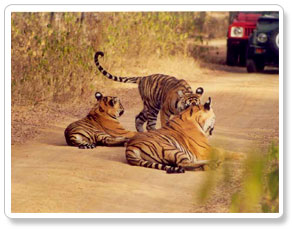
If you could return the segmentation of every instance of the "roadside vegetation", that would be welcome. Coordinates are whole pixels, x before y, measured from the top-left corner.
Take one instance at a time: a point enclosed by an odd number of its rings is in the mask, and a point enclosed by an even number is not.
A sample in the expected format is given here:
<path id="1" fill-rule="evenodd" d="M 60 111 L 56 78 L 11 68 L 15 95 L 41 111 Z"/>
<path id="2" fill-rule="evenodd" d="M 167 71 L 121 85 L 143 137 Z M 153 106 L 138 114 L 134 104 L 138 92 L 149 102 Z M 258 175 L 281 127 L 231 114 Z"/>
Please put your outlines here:
<path id="1" fill-rule="evenodd" d="M 203 212 L 218 212 L 222 211 L 233 213 L 275 213 L 279 212 L 279 151 L 278 142 L 272 142 L 267 149 L 255 149 L 249 152 L 246 158 L 244 159 L 233 161 L 227 161 L 222 164 L 221 168 L 214 171 L 209 172 L 204 184 L 201 188 L 200 195 L 200 199 L 203 203 L 201 208 L 199 210 Z M 223 203 L 228 202 L 229 208 L 224 207 Z M 221 201 L 223 197 L 225 201 Z"/>
<path id="2" fill-rule="evenodd" d="M 106 55 L 103 60 L 108 70 L 113 71 L 118 68 L 118 74 L 127 74 L 127 70 L 138 61 L 142 62 L 148 59 L 155 61 L 161 57 L 178 56 L 194 56 L 205 51 L 195 46 L 209 39 L 220 37 L 224 37 L 228 19 L 228 13 L 184 12 L 138 12 L 128 13 L 12 13 L 12 105 L 33 105 L 43 101 L 50 101 L 58 103 L 67 103 L 86 98 L 94 91 L 102 87 L 105 79 L 98 73 L 93 61 L 94 53 L 99 50 L 104 51 Z"/>

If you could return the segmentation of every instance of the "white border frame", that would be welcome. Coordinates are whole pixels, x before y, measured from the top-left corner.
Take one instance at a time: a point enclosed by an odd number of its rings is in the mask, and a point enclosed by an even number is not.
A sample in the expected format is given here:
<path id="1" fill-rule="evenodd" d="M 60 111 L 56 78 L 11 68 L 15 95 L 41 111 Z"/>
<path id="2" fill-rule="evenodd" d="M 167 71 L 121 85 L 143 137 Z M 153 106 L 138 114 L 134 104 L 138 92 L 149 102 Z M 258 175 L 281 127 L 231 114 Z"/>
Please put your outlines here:
<path id="1" fill-rule="evenodd" d="M 101 4 L 93 5 L 83 5 L 79 4 L 71 5 L 8 5 L 5 9 L 5 88 L 5 167 L 5 215 L 11 218 L 280 218 L 283 214 L 283 163 L 284 159 L 283 150 L 283 73 L 283 43 L 284 45 L 283 23 L 284 9 L 278 5 L 196 5 L 186 4 L 182 5 L 178 4 L 165 5 L 161 4 L 156 5 L 146 4 L 136 5 L 132 4 L 122 5 L 118 4 L 114 5 Z M 12 213 L 11 210 L 11 13 L 14 12 L 111 12 L 158 11 L 239 11 L 279 11 L 279 29 L 280 37 L 279 60 L 279 168 L 279 213 Z"/>

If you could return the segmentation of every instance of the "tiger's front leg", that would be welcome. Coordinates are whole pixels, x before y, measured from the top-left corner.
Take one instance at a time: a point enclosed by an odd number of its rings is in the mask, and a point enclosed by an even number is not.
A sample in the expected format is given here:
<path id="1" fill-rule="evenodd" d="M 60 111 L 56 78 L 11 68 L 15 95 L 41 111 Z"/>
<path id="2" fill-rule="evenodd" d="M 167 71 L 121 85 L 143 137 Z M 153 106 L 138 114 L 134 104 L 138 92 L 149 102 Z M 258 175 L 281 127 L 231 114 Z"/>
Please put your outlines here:
<path id="1" fill-rule="evenodd" d="M 142 111 L 136 116 L 135 121 L 136 130 L 139 132 L 143 132 L 144 131 L 143 129 L 143 125 L 147 120 L 147 109 L 144 107 Z"/>
<path id="2" fill-rule="evenodd" d="M 157 116 L 159 112 L 159 109 L 153 108 L 152 110 L 148 110 L 147 113 L 147 123 L 146 127 L 147 131 L 156 129 L 155 126 L 156 126 Z"/>
<path id="3" fill-rule="evenodd" d="M 166 113 L 162 110 L 160 111 L 160 115 L 161 127 L 167 126 L 165 125 L 167 124 L 169 120 L 171 115 Z"/>
<path id="4" fill-rule="evenodd" d="M 97 137 L 97 141 L 100 145 L 105 146 L 124 146 L 126 142 L 128 142 L 129 139 L 125 137 L 116 137 L 106 134 L 99 134 Z"/>

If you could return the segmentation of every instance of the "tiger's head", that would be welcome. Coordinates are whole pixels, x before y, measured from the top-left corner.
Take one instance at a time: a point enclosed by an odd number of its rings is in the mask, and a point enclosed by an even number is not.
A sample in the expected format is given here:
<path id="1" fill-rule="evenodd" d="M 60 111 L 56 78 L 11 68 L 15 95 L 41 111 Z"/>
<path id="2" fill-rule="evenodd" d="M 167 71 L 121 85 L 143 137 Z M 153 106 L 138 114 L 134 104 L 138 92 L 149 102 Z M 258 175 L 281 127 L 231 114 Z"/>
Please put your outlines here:
<path id="1" fill-rule="evenodd" d="M 178 96 L 178 101 L 177 99 L 176 106 L 178 111 L 181 112 L 188 108 L 189 106 L 194 105 L 200 105 L 200 99 L 204 92 L 204 90 L 202 87 L 198 87 L 195 93 L 187 91 L 188 92 L 182 92 L 184 91 L 180 90 L 177 92 Z"/>
<path id="2" fill-rule="evenodd" d="M 110 116 L 111 118 L 115 118 L 115 119 L 119 117 L 124 113 L 124 109 L 119 99 L 120 98 L 109 96 L 103 96 L 100 92 L 96 92 L 95 95 L 97 102 L 93 109 L 90 112 L 90 114 L 94 115 L 98 114 L 103 116 L 106 115 Z"/>
<path id="3" fill-rule="evenodd" d="M 184 115 L 186 119 L 191 120 L 194 124 L 198 124 L 202 132 L 207 136 L 211 136 L 214 129 L 215 121 L 216 117 L 214 112 L 211 106 L 211 97 L 209 97 L 207 102 L 203 105 L 193 105 L 188 108 L 184 113 Z"/>

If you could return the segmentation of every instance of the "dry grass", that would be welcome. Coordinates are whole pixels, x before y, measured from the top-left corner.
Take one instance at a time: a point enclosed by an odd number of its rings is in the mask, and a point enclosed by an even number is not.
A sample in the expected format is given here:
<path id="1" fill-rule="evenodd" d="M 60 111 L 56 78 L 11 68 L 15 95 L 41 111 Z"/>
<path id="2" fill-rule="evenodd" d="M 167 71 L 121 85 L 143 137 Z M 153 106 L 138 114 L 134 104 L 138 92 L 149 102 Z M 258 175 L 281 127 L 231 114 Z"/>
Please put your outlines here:
<path id="1" fill-rule="evenodd" d="M 140 74 L 151 72 L 151 68 L 141 72 L 140 64 L 144 61 L 166 57 L 184 57 L 191 56 L 197 59 L 202 58 L 201 52 L 206 53 L 201 48 L 197 49 L 197 45 L 209 39 L 211 34 L 215 37 L 222 37 L 226 30 L 228 13 L 220 13 L 224 17 L 213 16 L 205 12 L 178 12 L 172 13 L 166 12 L 156 13 L 152 12 L 146 13 L 136 12 L 133 13 L 12 13 L 12 105 L 31 105 L 45 101 L 52 101 L 60 104 L 86 98 L 97 88 L 102 87 L 103 77 L 96 83 L 96 75 L 97 71 L 93 61 L 94 52 L 100 50 L 106 53 L 105 61 L 109 70 L 117 68 L 122 75 L 127 73 L 129 61 L 137 60 L 137 68 Z M 156 66 L 153 72 L 157 72 L 157 64 Z"/>
<path id="2" fill-rule="evenodd" d="M 38 135 L 40 128 L 58 120 L 65 119 L 67 114 L 75 114 L 79 117 L 86 113 L 94 101 L 93 95 L 97 90 L 105 94 L 116 95 L 123 98 L 124 103 L 133 103 L 127 99 L 128 89 L 138 90 L 136 85 L 123 84 L 111 82 L 101 75 L 96 68 L 93 59 L 95 51 L 100 50 L 105 51 L 105 56 L 101 61 L 102 65 L 113 74 L 125 76 L 146 75 L 157 73 L 167 74 L 193 81 L 202 77 L 198 62 L 200 56 L 190 52 L 190 48 L 205 41 L 211 33 L 217 36 L 224 36 L 213 26 L 215 22 L 223 28 L 227 26 L 228 13 L 221 13 L 214 15 L 202 12 L 192 13 L 181 13 L 63 13 L 12 13 L 12 20 L 12 143 L 22 143 Z"/>

